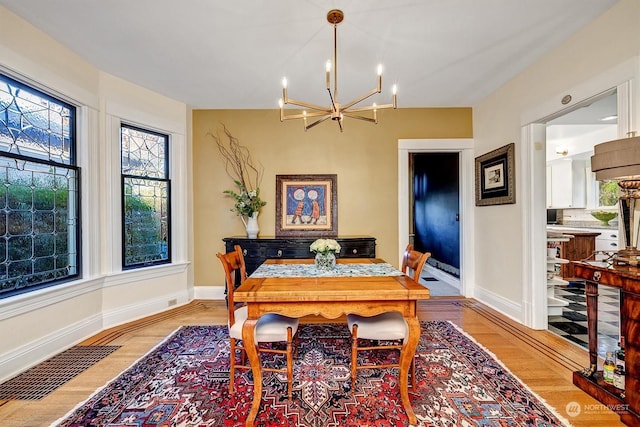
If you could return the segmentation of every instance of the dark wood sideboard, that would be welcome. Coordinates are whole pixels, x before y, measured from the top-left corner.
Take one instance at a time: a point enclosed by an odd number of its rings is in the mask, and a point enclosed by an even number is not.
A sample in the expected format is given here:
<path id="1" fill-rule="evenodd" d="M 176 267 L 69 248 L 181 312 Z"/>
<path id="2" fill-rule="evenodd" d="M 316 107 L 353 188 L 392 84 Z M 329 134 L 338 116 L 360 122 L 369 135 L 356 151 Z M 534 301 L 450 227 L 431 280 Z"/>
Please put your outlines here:
<path id="1" fill-rule="evenodd" d="M 223 238 L 226 252 L 232 251 L 235 245 L 240 245 L 243 251 L 247 270 L 247 274 L 251 274 L 261 264 L 267 259 L 276 258 L 312 258 L 316 255 L 308 248 L 318 238 L 292 237 L 279 238 L 273 237 L 259 237 L 254 239 L 238 236 Z M 334 238 L 341 245 L 341 250 L 337 258 L 376 258 L 376 238 L 368 236 L 345 236 Z"/>
<path id="2" fill-rule="evenodd" d="M 586 392 L 618 413 L 622 422 L 631 426 L 640 426 L 640 268 L 627 266 L 608 266 L 604 263 L 588 262 L 573 262 L 575 276 L 585 280 L 585 291 L 587 303 L 587 314 L 590 366 L 583 371 L 576 371 L 573 375 L 573 383 Z M 598 285 L 604 285 L 620 289 L 620 334 L 624 336 L 625 348 L 625 390 L 619 390 L 603 381 L 602 369 L 598 367 L 597 321 L 598 317 Z"/>

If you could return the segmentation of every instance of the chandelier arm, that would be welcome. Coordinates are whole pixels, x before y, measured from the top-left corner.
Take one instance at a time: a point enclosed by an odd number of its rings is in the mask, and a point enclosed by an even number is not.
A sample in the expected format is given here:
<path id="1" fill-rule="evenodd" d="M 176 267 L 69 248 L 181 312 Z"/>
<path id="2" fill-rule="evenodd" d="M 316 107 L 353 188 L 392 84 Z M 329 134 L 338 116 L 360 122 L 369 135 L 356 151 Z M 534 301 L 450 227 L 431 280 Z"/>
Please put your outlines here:
<path id="1" fill-rule="evenodd" d="M 304 107 L 320 111 L 329 112 L 331 111 L 329 110 L 328 110 L 326 106 L 321 106 L 314 104 L 308 103 L 301 101 L 291 99 L 287 99 L 285 103 L 286 104 L 290 104 L 302 107 Z"/>
<path id="2" fill-rule="evenodd" d="M 380 93 L 380 91 L 376 89 L 372 90 L 366 94 L 347 103 L 343 105 L 342 106 L 342 110 L 345 110 L 356 104 L 357 104 L 374 95 L 378 93 Z"/>
<path id="3" fill-rule="evenodd" d="M 306 114 L 302 113 L 294 114 L 284 115 L 284 112 L 281 116 L 281 121 L 295 119 L 303 119 L 311 117 L 318 117 L 326 115 L 330 115 L 330 111 L 325 110 L 321 112 L 307 112 Z"/>
<path id="4" fill-rule="evenodd" d="M 306 126 L 305 127 L 305 131 L 331 118 L 331 114 L 327 114 L 327 115 Z"/>
<path id="5" fill-rule="evenodd" d="M 332 109 L 334 112 L 337 111 L 337 110 L 333 95 L 332 94 L 330 88 L 327 88 L 328 93 L 330 98 Z"/>
<path id="6" fill-rule="evenodd" d="M 306 115 L 307 118 L 314 117 L 320 117 L 326 115 L 331 115 L 331 111 L 326 109 L 322 110 L 324 111 L 315 111 L 307 112 Z M 304 117 L 304 112 L 303 115 Z"/>
<path id="7" fill-rule="evenodd" d="M 365 121 L 378 124 L 377 123 L 377 118 L 372 118 L 354 114 L 348 113 L 345 112 L 344 115 L 346 117 Z"/>
<path id="8" fill-rule="evenodd" d="M 347 111 L 350 113 L 366 111 L 372 111 L 386 109 L 397 108 L 392 104 L 386 104 L 382 105 L 361 107 L 352 108 Z"/>

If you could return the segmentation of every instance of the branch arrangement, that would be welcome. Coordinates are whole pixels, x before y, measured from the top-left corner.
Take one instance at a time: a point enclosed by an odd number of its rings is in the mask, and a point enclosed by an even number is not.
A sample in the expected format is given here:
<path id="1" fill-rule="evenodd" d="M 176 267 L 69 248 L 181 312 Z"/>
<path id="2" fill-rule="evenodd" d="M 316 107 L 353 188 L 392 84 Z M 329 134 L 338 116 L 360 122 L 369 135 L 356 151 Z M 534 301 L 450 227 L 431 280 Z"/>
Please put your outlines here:
<path id="1" fill-rule="evenodd" d="M 231 134 L 223 123 L 224 138 L 217 133 L 209 133 L 215 141 L 219 152 L 225 161 L 225 168 L 226 172 L 235 182 L 239 182 L 241 186 L 250 191 L 258 189 L 262 179 L 264 171 L 263 165 L 259 163 L 255 163 L 247 147 L 240 144 L 239 140 Z"/>
<path id="2" fill-rule="evenodd" d="M 241 216 L 250 216 L 259 211 L 262 206 L 266 205 L 266 202 L 261 200 L 259 196 L 260 191 L 259 187 L 264 173 L 264 166 L 260 163 L 255 163 L 247 147 L 240 144 L 239 140 L 231 134 L 224 124 L 222 125 L 225 136 L 221 137 L 218 133 L 209 132 L 209 135 L 215 140 L 219 152 L 225 163 L 225 170 L 227 174 L 239 188 L 239 192 L 225 189 L 224 193 L 234 198 L 236 202 L 232 210 Z"/>

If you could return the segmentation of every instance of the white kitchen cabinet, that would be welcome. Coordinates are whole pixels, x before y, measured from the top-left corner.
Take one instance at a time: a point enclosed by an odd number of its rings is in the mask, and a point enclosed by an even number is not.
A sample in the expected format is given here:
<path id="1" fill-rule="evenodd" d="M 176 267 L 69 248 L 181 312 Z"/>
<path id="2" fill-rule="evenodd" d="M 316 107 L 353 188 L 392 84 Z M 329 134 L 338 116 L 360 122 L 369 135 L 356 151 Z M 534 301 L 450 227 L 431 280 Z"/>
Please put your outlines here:
<path id="1" fill-rule="evenodd" d="M 596 236 L 596 251 L 603 251 L 607 252 L 616 251 L 620 249 L 619 237 L 619 231 L 615 229 L 603 229 L 601 230 L 597 230 L 601 232 L 600 236 Z M 596 254 L 596 260 L 600 261 L 609 258 L 609 256 L 605 254 Z"/>
<path id="2" fill-rule="evenodd" d="M 548 164 L 547 169 L 547 202 L 549 208 L 585 208 L 587 199 L 586 166 L 586 162 L 582 160 L 562 159 Z"/>

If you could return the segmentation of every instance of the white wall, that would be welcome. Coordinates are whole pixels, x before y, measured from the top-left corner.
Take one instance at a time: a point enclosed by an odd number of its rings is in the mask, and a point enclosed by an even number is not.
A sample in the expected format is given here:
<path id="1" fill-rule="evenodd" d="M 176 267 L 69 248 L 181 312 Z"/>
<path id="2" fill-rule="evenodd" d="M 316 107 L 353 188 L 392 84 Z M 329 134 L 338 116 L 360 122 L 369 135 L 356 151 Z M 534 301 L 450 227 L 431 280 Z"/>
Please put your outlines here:
<path id="1" fill-rule="evenodd" d="M 12 77 L 62 97 L 78 107 L 80 131 L 78 157 L 82 172 L 82 244 L 83 278 L 77 281 L 26 294 L 0 300 L 0 382 L 34 364 L 108 327 L 165 310 L 170 304 L 184 304 L 193 298 L 192 272 L 189 261 L 192 244 L 189 219 L 191 214 L 190 139 L 191 113 L 186 105 L 104 73 L 87 63 L 67 49 L 4 8 L 0 6 L 0 70 Z M 119 150 L 118 125 L 122 121 L 169 133 L 172 189 L 172 264 L 123 272 L 120 267 L 121 256 Z"/>
<path id="2" fill-rule="evenodd" d="M 524 191 L 530 181 L 526 171 L 529 165 L 522 163 L 522 152 L 521 129 L 524 117 L 533 110 L 552 101 L 557 105 L 557 111 L 562 110 L 561 98 L 569 90 L 594 78 L 623 63 L 628 62 L 640 54 L 640 37 L 638 31 L 640 23 L 640 3 L 636 0 L 622 0 L 611 9 L 570 38 L 566 42 L 474 107 L 474 138 L 477 156 L 509 143 L 516 142 L 516 204 L 485 207 L 477 207 L 475 211 L 476 297 L 524 323 L 530 323 L 525 314 L 526 288 L 523 292 L 527 262 L 531 248 L 525 246 L 528 242 L 525 220 L 528 194 Z M 543 167 L 538 173 L 546 173 Z M 640 122 L 636 116 L 636 124 Z"/>

